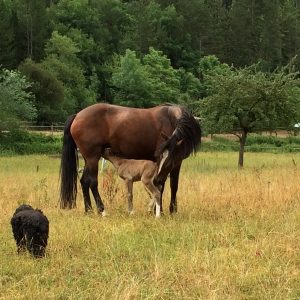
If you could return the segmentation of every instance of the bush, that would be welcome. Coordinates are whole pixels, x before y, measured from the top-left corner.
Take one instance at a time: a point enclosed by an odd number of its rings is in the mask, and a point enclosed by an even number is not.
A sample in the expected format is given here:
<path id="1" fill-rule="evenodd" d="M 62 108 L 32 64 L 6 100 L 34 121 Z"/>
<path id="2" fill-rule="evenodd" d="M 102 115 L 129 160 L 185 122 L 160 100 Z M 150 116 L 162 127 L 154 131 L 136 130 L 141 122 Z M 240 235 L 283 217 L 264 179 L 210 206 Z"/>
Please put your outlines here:
<path id="1" fill-rule="evenodd" d="M 59 154 L 61 150 L 62 144 L 62 140 L 61 136 L 53 136 L 47 135 L 40 133 L 30 133 L 26 131 L 19 130 L 16 130 L 0 134 L 0 154 L 3 155 L 28 154 Z"/>

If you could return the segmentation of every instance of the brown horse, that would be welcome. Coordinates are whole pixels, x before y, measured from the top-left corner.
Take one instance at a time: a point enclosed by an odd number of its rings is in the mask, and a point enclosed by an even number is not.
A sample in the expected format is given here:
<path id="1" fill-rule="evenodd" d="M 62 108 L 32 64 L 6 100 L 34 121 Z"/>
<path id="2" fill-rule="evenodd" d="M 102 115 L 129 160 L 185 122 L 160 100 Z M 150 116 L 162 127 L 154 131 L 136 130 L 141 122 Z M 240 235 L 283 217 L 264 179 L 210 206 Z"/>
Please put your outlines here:
<path id="1" fill-rule="evenodd" d="M 78 165 L 77 147 L 84 158 L 85 164 L 82 176 L 80 180 L 84 198 L 85 212 L 92 210 L 89 188 L 92 192 L 99 213 L 105 215 L 104 206 L 98 190 L 98 163 L 104 149 L 110 147 L 114 153 L 129 159 L 145 159 L 159 162 L 159 170 L 154 182 L 161 190 L 162 195 L 166 178 L 170 174 L 171 199 L 170 206 L 170 214 L 177 211 L 176 195 L 178 187 L 178 181 L 182 161 L 195 151 L 201 140 L 201 130 L 199 124 L 188 110 L 182 106 L 172 105 L 163 105 L 146 109 L 131 108 L 101 103 L 87 107 L 68 119 L 65 126 L 64 133 L 60 175 L 61 180 L 60 193 L 61 208 L 72 208 L 76 205 Z"/>

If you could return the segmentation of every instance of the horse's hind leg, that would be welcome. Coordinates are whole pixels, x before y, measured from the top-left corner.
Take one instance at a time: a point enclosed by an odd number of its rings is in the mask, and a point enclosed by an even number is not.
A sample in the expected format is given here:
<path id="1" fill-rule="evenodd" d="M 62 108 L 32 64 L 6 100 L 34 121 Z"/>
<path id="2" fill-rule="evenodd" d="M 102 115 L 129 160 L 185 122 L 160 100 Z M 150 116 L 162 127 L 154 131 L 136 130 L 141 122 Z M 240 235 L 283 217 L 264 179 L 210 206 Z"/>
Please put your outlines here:
<path id="1" fill-rule="evenodd" d="M 104 206 L 104 205 L 101 199 L 98 189 L 98 160 L 94 159 L 92 160 L 86 160 L 86 164 L 83 175 L 81 179 L 82 187 L 84 198 L 85 208 L 86 212 L 92 209 L 91 202 L 89 194 L 89 188 L 91 189 L 93 196 L 95 200 L 98 212 L 99 214 L 100 212 L 103 216 L 105 215 Z"/>
<path id="2" fill-rule="evenodd" d="M 87 213 L 92 210 L 92 207 L 89 192 L 90 182 L 90 178 L 88 170 L 86 166 L 85 165 L 82 176 L 80 180 L 81 185 L 83 193 L 84 200 L 85 212 Z"/>
<path id="3" fill-rule="evenodd" d="M 104 205 L 100 196 L 98 189 L 98 163 L 99 159 L 93 161 L 90 167 L 90 174 L 91 178 L 90 187 L 96 203 L 98 213 L 101 214 L 103 215 L 101 216 L 105 216 L 106 214 L 104 210 Z"/>

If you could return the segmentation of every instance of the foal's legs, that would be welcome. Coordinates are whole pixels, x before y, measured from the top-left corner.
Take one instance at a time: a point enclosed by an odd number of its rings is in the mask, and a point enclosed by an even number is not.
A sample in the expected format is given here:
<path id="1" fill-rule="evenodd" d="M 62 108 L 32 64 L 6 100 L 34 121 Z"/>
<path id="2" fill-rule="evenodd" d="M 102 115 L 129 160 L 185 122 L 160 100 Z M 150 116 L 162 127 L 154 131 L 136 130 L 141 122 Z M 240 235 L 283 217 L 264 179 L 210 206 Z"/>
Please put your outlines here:
<path id="1" fill-rule="evenodd" d="M 173 169 L 170 173 L 170 179 L 171 197 L 169 209 L 171 214 L 175 212 L 177 212 L 177 202 L 176 195 L 178 188 L 179 175 L 181 166 L 181 161 L 180 164 Z"/>
<path id="2" fill-rule="evenodd" d="M 133 214 L 133 181 L 128 179 L 126 179 L 125 182 L 127 190 L 128 207 L 128 210 L 129 214 Z"/>
<path id="3" fill-rule="evenodd" d="M 152 194 L 144 184 L 145 190 L 150 198 L 148 205 L 148 212 L 150 213 L 154 211 L 155 205 L 155 201 L 156 203 L 154 196 Z"/>
<path id="4" fill-rule="evenodd" d="M 161 213 L 161 194 L 159 190 L 154 184 L 151 178 L 150 182 L 149 180 L 142 177 L 141 180 L 146 187 L 151 193 L 153 197 L 155 200 L 156 205 L 156 209 L 155 213 L 156 217 L 160 217 Z M 153 208 L 153 199 L 152 201 L 151 205 Z"/>

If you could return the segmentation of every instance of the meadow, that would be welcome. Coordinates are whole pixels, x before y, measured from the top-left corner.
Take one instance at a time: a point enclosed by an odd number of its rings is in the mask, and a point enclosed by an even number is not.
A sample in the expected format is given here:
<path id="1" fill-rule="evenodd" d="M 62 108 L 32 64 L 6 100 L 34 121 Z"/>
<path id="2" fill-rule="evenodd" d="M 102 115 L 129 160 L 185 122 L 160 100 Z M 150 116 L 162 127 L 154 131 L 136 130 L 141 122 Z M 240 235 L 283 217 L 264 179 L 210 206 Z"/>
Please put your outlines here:
<path id="1" fill-rule="evenodd" d="M 100 217 L 96 213 L 84 215 L 81 190 L 77 198 L 77 208 L 73 210 L 60 210 L 59 205 L 59 158 L 43 155 L 0 157 L 0 299 L 300 299 L 300 154 L 245 153 L 245 169 L 237 170 L 237 152 L 200 152 L 184 161 L 179 184 L 178 197 L 178 213 L 172 216 L 168 214 L 169 188 L 167 184 L 164 195 L 164 217 L 157 219 L 147 213 L 148 196 L 139 182 L 134 185 L 134 203 L 135 213 L 132 217 L 127 214 L 126 197 L 122 182 L 108 167 L 99 177 L 99 187 L 108 213 L 108 217 Z M 42 209 L 50 220 L 50 235 L 46 258 L 33 260 L 29 255 L 17 255 L 10 225 L 10 219 L 16 207 L 25 202 Z"/>

